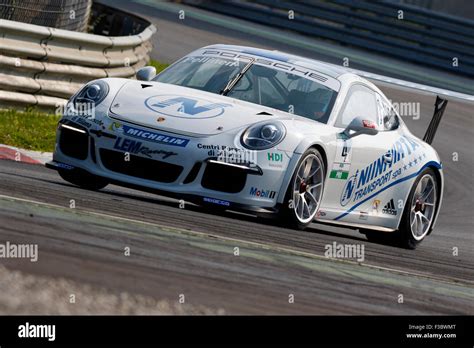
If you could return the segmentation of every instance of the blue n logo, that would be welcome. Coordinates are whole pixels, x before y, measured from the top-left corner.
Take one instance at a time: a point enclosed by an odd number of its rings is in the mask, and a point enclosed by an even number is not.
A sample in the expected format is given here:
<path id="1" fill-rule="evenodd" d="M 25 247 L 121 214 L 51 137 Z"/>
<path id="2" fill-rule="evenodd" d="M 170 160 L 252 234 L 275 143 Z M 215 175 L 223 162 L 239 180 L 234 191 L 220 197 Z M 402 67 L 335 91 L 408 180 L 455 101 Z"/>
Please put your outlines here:
<path id="1" fill-rule="evenodd" d="M 165 100 L 151 105 L 159 108 L 165 108 L 169 107 L 173 105 L 180 104 L 178 108 L 178 112 L 179 112 L 191 115 L 195 115 L 212 110 L 219 108 L 221 109 L 225 107 L 230 106 L 230 104 L 220 103 L 213 103 L 205 105 L 200 106 L 196 106 L 197 100 L 192 99 L 184 97 L 177 97 Z"/>

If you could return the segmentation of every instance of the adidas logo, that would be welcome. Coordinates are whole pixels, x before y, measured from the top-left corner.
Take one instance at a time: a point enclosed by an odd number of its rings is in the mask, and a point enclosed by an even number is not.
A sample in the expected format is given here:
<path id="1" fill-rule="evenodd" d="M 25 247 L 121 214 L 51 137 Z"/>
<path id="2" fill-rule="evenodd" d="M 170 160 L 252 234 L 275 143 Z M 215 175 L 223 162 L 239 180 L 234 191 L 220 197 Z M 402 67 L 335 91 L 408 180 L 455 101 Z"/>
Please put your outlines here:
<path id="1" fill-rule="evenodd" d="M 393 215 L 397 215 L 397 211 L 395 208 L 394 202 L 392 198 L 384 207 L 382 210 L 382 213 L 387 214 Z"/>

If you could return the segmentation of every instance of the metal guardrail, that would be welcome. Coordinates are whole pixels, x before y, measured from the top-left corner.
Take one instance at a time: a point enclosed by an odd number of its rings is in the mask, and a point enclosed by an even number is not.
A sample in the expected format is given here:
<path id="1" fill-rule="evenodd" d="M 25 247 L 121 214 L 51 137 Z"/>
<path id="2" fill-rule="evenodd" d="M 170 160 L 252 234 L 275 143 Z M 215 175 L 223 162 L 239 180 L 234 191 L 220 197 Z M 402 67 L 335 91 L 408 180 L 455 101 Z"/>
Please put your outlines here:
<path id="1" fill-rule="evenodd" d="M 0 78 L 0 107 L 35 105 L 46 108 L 57 107 L 62 104 L 86 82 L 94 79 L 106 77 L 120 77 L 129 78 L 135 75 L 136 71 L 147 64 L 152 47 L 150 39 L 157 29 L 151 24 L 140 33 L 136 35 L 117 37 L 111 37 L 70 31 L 0 19 Z"/>
<path id="2" fill-rule="evenodd" d="M 365 49 L 431 67 L 468 77 L 474 77 L 474 21 L 452 17 L 417 8 L 409 5 L 379 1 L 378 2 L 345 0 L 318 1 L 310 0 L 291 1 L 273 0 L 228 0 L 219 2 L 200 0 L 181 0 L 190 5 L 263 24 L 290 30 L 312 36 L 337 42 L 341 44 Z M 293 11 L 295 18 L 289 19 L 289 11 Z M 403 19 L 398 19 L 399 11 L 403 11 Z"/>

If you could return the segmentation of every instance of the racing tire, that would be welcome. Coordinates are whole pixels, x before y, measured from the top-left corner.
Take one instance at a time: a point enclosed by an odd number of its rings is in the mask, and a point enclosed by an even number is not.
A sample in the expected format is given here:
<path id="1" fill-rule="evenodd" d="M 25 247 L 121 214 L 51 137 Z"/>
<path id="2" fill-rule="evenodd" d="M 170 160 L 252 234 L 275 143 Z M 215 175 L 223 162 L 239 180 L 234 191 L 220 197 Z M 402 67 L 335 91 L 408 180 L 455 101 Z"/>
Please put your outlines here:
<path id="1" fill-rule="evenodd" d="M 72 170 L 68 170 L 60 169 L 58 172 L 62 179 L 72 184 L 88 190 L 98 190 L 102 189 L 110 183 L 105 179 L 83 171 L 80 172 Z"/>
<path id="2" fill-rule="evenodd" d="M 279 222 L 287 227 L 303 230 L 313 221 L 318 211 L 324 190 L 325 178 L 325 164 L 322 156 L 317 149 L 309 148 L 303 155 L 298 163 L 291 179 L 285 196 L 285 200 L 279 214 Z"/>
<path id="3" fill-rule="evenodd" d="M 438 208 L 439 192 L 439 184 L 434 169 L 427 168 L 419 174 L 412 187 L 406 203 L 400 223 L 399 228 L 396 232 L 388 233 L 369 230 L 359 230 L 364 233 L 369 241 L 402 247 L 403 248 L 414 250 L 431 231 L 433 222 Z"/>
<path id="4" fill-rule="evenodd" d="M 414 250 L 431 231 L 438 207 L 439 201 L 439 185 L 437 177 L 433 169 L 427 168 L 418 175 L 413 185 L 407 200 L 402 218 L 398 230 L 400 245 L 405 248 Z"/>

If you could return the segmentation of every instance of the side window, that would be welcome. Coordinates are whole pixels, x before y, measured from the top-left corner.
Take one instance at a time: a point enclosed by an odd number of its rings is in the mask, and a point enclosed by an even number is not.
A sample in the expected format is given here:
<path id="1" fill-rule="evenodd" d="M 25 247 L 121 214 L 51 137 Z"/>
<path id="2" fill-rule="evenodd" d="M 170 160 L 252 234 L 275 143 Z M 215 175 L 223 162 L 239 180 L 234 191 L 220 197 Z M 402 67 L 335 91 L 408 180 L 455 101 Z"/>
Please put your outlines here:
<path id="1" fill-rule="evenodd" d="M 397 129 L 399 125 L 398 117 L 395 111 L 392 106 L 388 103 L 377 93 L 377 103 L 379 114 L 378 124 L 379 126 L 379 130 L 391 131 Z"/>
<path id="2" fill-rule="evenodd" d="M 377 125 L 379 124 L 378 119 L 378 113 L 375 94 L 371 89 L 359 84 L 355 84 L 350 88 L 346 98 L 345 103 L 341 111 L 335 124 L 336 127 L 345 128 L 355 117 L 359 116 L 366 120 L 369 120 L 373 122 Z"/>

